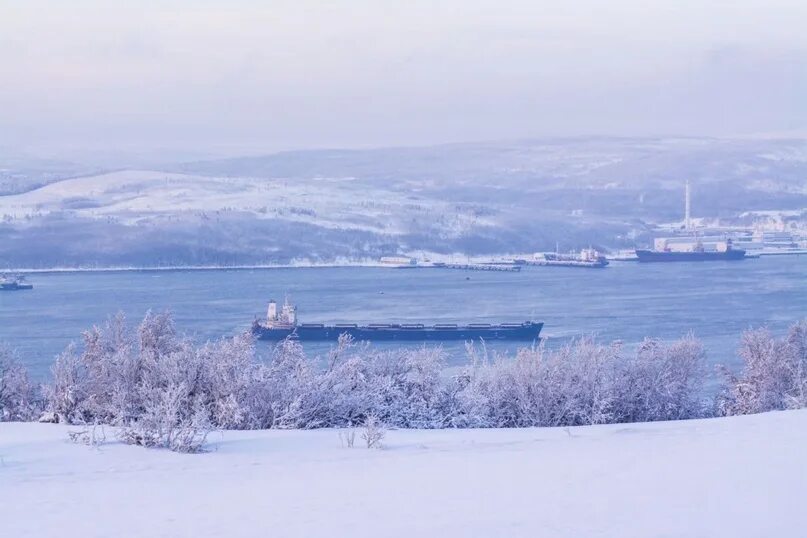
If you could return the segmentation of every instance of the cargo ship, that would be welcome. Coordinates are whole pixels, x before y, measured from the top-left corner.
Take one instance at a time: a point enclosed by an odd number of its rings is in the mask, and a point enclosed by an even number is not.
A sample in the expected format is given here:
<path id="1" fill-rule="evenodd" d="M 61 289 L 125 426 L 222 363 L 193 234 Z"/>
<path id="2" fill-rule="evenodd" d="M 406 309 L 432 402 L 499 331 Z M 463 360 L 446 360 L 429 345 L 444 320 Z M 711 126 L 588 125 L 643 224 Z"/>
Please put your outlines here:
<path id="1" fill-rule="evenodd" d="M 502 323 L 498 324 L 474 323 L 464 325 L 450 324 L 440 324 L 426 325 L 418 323 L 380 324 L 361 325 L 348 323 L 340 323 L 329 325 L 317 323 L 298 323 L 295 306 L 286 301 L 279 310 L 276 301 L 269 301 L 266 318 L 262 320 L 255 320 L 252 326 L 252 332 L 258 339 L 278 341 L 288 338 L 312 341 L 337 340 L 341 335 L 346 334 L 359 341 L 438 341 L 483 339 L 492 340 L 538 341 L 543 324 L 542 322 L 527 321 L 519 323 Z"/>
<path id="2" fill-rule="evenodd" d="M 24 276 L 20 275 L 2 275 L 0 278 L 0 291 L 7 291 L 28 290 L 33 289 L 33 285 L 27 282 L 26 281 Z"/>
<path id="3" fill-rule="evenodd" d="M 746 250 L 733 248 L 731 238 L 716 244 L 710 249 L 706 249 L 700 240 L 693 243 L 686 243 L 682 244 L 670 243 L 666 240 L 660 243 L 657 239 L 656 248 L 652 250 L 646 249 L 637 249 L 636 253 L 639 262 L 714 261 L 725 261 L 742 260 L 746 258 Z"/>

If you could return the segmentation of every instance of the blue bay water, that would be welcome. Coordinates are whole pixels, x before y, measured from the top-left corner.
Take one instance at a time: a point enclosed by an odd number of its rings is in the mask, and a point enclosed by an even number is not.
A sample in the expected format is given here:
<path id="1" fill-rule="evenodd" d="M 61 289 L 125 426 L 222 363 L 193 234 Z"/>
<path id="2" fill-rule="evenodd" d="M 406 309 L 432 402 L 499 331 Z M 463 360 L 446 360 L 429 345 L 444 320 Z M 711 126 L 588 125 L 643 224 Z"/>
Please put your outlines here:
<path id="1" fill-rule="evenodd" d="M 647 335 L 671 340 L 692 331 L 705 342 L 710 362 L 733 364 L 740 334 L 744 329 L 765 325 L 780 334 L 796 320 L 807 317 L 807 256 L 783 256 L 732 262 L 651 264 L 615 263 L 603 270 L 531 267 L 516 273 L 469 272 L 443 269 L 335 268 L 301 268 L 246 270 L 87 272 L 37 274 L 29 276 L 35 290 L 0 293 L 0 341 L 11 347 L 36 378 L 45 378 L 54 358 L 71 340 L 80 341 L 81 332 L 121 309 L 133 323 L 139 320 L 148 309 L 172 311 L 179 329 L 198 341 L 231 335 L 248 328 L 253 318 L 264 313 L 269 298 L 282 300 L 286 294 L 298 305 L 300 321 L 375 323 L 398 322 L 517 322 L 530 319 L 545 321 L 543 335 L 556 343 L 590 333 L 607 342 L 619 340 L 632 345 Z M 453 365 L 465 362 L 464 344 L 444 343 Z M 325 353 L 329 344 L 305 344 L 311 354 Z M 513 351 L 519 343 L 492 343 L 496 351 Z"/>

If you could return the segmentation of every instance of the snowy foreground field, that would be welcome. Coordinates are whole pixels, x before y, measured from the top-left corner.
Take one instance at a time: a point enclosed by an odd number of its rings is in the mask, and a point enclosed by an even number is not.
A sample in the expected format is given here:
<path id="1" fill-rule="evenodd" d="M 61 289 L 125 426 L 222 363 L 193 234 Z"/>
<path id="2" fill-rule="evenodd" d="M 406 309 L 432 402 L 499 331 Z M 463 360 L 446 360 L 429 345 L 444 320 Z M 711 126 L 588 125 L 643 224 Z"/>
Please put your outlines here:
<path id="1" fill-rule="evenodd" d="M 341 446 L 338 430 L 230 431 L 211 435 L 208 453 L 185 455 L 118 444 L 107 429 L 107 442 L 96 449 L 67 441 L 67 432 L 76 427 L 29 423 L 0 423 L 0 535 L 11 537 L 157 537 L 340 536 L 546 537 L 747 537 L 804 536 L 807 531 L 803 511 L 807 480 L 807 410 L 693 421 L 565 428 L 494 430 L 396 430 L 387 432 L 384 449 L 374 450 Z"/>

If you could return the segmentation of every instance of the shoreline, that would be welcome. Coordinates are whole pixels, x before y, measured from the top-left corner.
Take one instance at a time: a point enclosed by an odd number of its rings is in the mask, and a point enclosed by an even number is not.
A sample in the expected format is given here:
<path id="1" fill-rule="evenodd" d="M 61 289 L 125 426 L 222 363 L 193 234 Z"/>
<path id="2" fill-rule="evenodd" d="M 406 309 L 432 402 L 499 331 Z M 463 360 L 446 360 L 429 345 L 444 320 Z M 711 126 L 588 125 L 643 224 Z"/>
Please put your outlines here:
<path id="1" fill-rule="evenodd" d="M 230 270 L 234 271 L 257 270 L 292 269 L 345 268 L 381 268 L 396 269 L 433 268 L 433 266 L 424 264 L 410 267 L 368 260 L 342 261 L 314 263 L 264 264 L 210 265 L 131 266 L 84 267 L 10 268 L 0 269 L 0 273 L 37 274 L 84 273 L 137 272 L 171 272 L 194 271 L 223 271 Z M 807 249 L 792 249 L 794 250 L 764 251 L 758 253 L 760 257 L 800 256 L 807 255 Z M 493 263 L 490 261 L 498 257 L 485 256 L 475 257 L 466 257 L 465 264 Z M 611 262 L 635 262 L 636 259 L 619 258 L 605 256 Z M 455 264 L 454 261 L 440 261 L 450 265 Z"/>
<path id="2" fill-rule="evenodd" d="M 0 272 L 26 274 L 91 273 L 130 272 L 171 272 L 194 271 L 222 271 L 231 270 L 235 271 L 256 270 L 289 269 L 345 268 L 372 267 L 389 267 L 382 264 L 364 263 L 359 262 L 353 263 L 293 264 L 280 265 L 268 264 L 242 265 L 226 266 L 214 265 L 192 266 L 152 266 L 138 267 L 134 266 L 102 267 L 67 267 L 45 268 L 13 268 L 0 270 Z"/>

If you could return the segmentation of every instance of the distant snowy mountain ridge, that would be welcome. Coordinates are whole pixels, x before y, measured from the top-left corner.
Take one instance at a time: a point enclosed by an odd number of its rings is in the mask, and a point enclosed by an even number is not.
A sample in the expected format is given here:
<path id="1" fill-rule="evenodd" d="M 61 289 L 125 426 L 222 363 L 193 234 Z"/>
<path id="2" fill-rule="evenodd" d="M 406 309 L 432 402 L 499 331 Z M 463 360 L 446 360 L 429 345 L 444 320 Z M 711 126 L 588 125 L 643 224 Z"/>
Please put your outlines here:
<path id="1" fill-rule="evenodd" d="M 0 196 L 0 259 L 8 266 L 53 265 L 177 265 L 259 263 L 286 263 L 294 258 L 319 262 L 342 258 L 371 258 L 403 251 L 462 252 L 470 255 L 536 251 L 560 245 L 564 250 L 591 245 L 626 249 L 648 239 L 648 224 L 681 219 L 684 180 L 692 181 L 694 216 L 731 219 L 746 211 L 777 210 L 800 211 L 807 206 L 807 143 L 803 140 L 755 140 L 587 138 L 358 150 L 319 150 L 169 165 L 157 170 L 128 170 L 80 175 L 80 170 L 93 170 L 91 165 L 64 164 L 64 173 L 56 161 L 0 160 L 1 177 L 14 178 Z"/>

